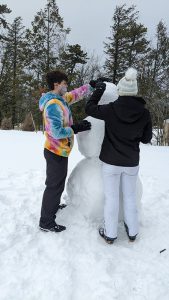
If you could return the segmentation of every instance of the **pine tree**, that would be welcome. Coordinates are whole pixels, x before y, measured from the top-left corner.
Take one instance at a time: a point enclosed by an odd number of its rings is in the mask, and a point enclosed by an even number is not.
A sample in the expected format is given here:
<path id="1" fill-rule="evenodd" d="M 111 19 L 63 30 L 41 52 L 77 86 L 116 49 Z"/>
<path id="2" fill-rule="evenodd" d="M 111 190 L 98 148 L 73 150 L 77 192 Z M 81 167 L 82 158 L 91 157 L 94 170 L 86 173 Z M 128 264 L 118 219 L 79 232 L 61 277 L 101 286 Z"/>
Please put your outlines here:
<path id="1" fill-rule="evenodd" d="M 0 104 L 3 117 L 12 117 L 13 128 L 17 121 L 18 116 L 21 112 L 21 107 L 18 107 L 21 105 L 23 97 L 23 93 L 24 86 L 23 77 L 25 76 L 24 71 L 24 57 L 25 59 L 24 50 L 25 45 L 24 36 L 24 27 L 22 24 L 22 19 L 19 17 L 14 20 L 14 21 L 8 28 L 7 36 L 7 40 L 4 44 L 4 50 L 2 60 L 1 74 L 0 81 Z"/>
<path id="2" fill-rule="evenodd" d="M 65 39 L 70 30 L 68 29 L 64 29 L 63 19 L 60 16 L 58 7 L 55 0 L 48 0 L 44 10 L 40 10 L 36 15 L 32 24 L 32 28 L 27 31 L 26 37 L 28 42 L 29 50 L 27 55 L 29 62 L 30 70 L 32 70 L 34 77 L 39 83 L 43 83 L 43 75 L 48 71 L 54 68 L 59 65 L 58 58 L 60 54 L 60 50 L 64 48 Z"/>
<path id="3" fill-rule="evenodd" d="M 78 68 L 80 65 L 84 65 L 86 64 L 88 59 L 87 57 L 87 53 L 82 50 L 80 45 L 76 44 L 74 45 L 67 45 L 66 49 L 61 53 L 59 58 L 60 62 L 60 68 L 64 70 L 67 74 L 69 78 L 69 86 L 72 82 L 72 87 L 76 80 L 78 70 Z"/>
<path id="4" fill-rule="evenodd" d="M 134 6 L 127 8 L 126 5 L 116 7 L 115 12 L 113 18 L 113 24 L 111 27 L 111 35 L 108 39 L 110 43 L 105 43 L 105 52 L 107 56 L 105 63 L 105 68 L 108 75 L 112 77 L 113 83 L 117 83 L 124 74 L 125 70 L 130 66 L 137 67 L 144 58 L 145 54 L 149 51 L 149 42 L 146 38 L 147 28 L 143 25 L 138 22 L 138 11 L 136 11 Z"/>
<path id="5" fill-rule="evenodd" d="M 7 6 L 8 5 L 4 5 L 0 4 L 0 29 L 1 27 L 6 28 L 7 26 L 7 22 L 5 18 L 4 14 L 8 14 L 12 12 L 11 11 Z"/>
<path id="6" fill-rule="evenodd" d="M 4 46 L 4 40 L 5 42 L 7 38 L 6 37 L 6 30 L 8 26 L 8 24 L 5 18 L 5 14 L 8 14 L 12 11 L 6 6 L 8 5 L 1 5 L 0 3 L 0 60 L 3 56 Z M 1 79 L 2 69 L 2 62 L 0 65 L 0 77 Z M 2 112 L 0 110 L 0 122 L 1 120 L 1 116 Z"/>
<path id="7" fill-rule="evenodd" d="M 157 128 L 155 136 L 158 144 L 162 144 L 162 140 L 163 124 L 165 119 L 169 117 L 169 92 L 168 94 L 169 86 L 169 37 L 166 26 L 161 20 L 157 26 L 156 39 L 156 44 L 151 50 L 149 54 L 146 59 L 142 65 L 142 72 L 140 80 L 140 91 L 147 101 L 147 105 L 151 113 L 153 121 L 154 126 Z"/>

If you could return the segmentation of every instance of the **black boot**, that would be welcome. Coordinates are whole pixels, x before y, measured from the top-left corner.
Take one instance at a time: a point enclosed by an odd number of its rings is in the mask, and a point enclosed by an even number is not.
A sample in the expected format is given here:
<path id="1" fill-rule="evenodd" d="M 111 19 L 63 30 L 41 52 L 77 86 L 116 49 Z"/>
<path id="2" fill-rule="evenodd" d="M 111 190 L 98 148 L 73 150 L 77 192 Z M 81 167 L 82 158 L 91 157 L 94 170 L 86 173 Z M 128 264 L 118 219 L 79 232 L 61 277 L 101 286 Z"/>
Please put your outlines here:
<path id="1" fill-rule="evenodd" d="M 135 240 L 137 236 L 137 234 L 134 236 L 130 236 L 129 234 L 129 230 L 127 224 L 124 222 L 125 229 L 128 237 L 130 241 L 133 241 L 131 242 L 135 241 Z"/>
<path id="2" fill-rule="evenodd" d="M 39 227 L 42 231 L 49 232 L 55 232 L 56 233 L 61 232 L 67 229 L 66 228 L 66 227 L 62 225 L 56 224 L 54 227 L 50 228 L 46 228 L 39 226 Z"/>
<path id="3" fill-rule="evenodd" d="M 104 233 L 104 228 L 100 228 L 99 231 L 100 236 L 109 244 L 113 244 L 114 240 L 118 239 L 117 238 L 113 238 L 107 237 Z"/>

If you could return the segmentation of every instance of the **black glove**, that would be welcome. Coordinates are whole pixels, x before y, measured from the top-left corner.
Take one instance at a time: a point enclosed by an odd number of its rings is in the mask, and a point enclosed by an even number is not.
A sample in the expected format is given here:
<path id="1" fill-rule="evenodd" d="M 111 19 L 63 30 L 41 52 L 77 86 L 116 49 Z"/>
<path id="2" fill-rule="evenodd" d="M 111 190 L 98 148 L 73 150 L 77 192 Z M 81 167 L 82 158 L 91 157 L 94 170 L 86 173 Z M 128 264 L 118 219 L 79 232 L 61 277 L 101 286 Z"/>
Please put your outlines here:
<path id="1" fill-rule="evenodd" d="M 95 86 L 96 90 L 102 90 L 104 92 L 106 88 L 106 84 L 104 82 L 100 81 L 98 81 Z"/>
<path id="2" fill-rule="evenodd" d="M 97 81 L 98 80 L 91 80 L 89 83 L 92 88 L 95 88 Z"/>
<path id="3" fill-rule="evenodd" d="M 78 132 L 86 131 L 91 129 L 91 123 L 86 120 L 83 120 L 78 123 L 73 124 L 71 127 L 73 130 L 76 135 Z"/>
<path id="4" fill-rule="evenodd" d="M 92 88 L 96 88 L 96 84 L 99 82 L 109 82 L 113 81 L 109 78 L 103 77 L 101 77 L 96 80 L 92 80 L 88 83 L 90 84 Z"/>

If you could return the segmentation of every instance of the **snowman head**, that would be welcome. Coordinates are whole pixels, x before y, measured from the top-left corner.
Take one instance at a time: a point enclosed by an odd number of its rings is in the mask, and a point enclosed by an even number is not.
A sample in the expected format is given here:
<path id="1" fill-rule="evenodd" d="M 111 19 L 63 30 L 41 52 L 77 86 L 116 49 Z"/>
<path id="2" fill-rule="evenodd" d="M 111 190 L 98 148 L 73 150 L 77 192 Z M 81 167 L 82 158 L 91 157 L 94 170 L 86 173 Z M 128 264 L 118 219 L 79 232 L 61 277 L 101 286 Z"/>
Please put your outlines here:
<path id="1" fill-rule="evenodd" d="M 88 158 L 97 157 L 98 157 L 100 153 L 101 147 L 103 141 L 105 128 L 104 127 L 104 121 L 96 119 L 92 117 L 88 117 L 85 119 L 92 123 L 90 124 L 92 125 L 91 130 L 78 133 L 76 136 L 77 136 L 78 148 L 82 155 L 83 155 Z M 99 102 L 99 105 L 107 104 L 111 102 L 114 102 L 118 97 L 118 93 L 116 85 L 112 83 L 108 82 L 106 82 L 106 89 L 104 93 Z"/>
<path id="2" fill-rule="evenodd" d="M 115 102 L 113 101 L 117 100 L 118 96 L 118 92 L 117 87 L 115 84 L 109 82 L 105 82 L 106 84 L 106 90 L 104 92 L 103 97 L 102 95 L 100 102 L 99 100 L 99 105 L 102 105 L 107 104 L 111 102 Z"/>

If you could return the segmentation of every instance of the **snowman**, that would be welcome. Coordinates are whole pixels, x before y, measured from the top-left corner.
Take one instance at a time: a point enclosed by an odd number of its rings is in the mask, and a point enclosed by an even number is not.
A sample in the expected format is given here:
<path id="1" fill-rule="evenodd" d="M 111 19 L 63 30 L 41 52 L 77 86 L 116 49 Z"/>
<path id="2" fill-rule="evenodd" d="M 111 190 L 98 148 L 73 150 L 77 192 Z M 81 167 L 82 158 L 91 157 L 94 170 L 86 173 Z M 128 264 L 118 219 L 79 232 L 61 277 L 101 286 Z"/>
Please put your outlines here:
<path id="1" fill-rule="evenodd" d="M 104 200 L 102 176 L 101 171 L 101 167 L 102 163 L 99 158 L 100 151 L 104 136 L 104 129 L 105 131 L 104 121 L 96 119 L 92 117 L 88 117 L 85 119 L 92 123 L 91 130 L 87 131 L 81 132 L 76 135 L 78 144 L 78 148 L 81 153 L 85 158 L 80 161 L 73 170 L 68 179 L 67 186 L 67 191 L 68 199 L 78 210 L 82 212 L 83 216 L 91 222 L 94 223 L 99 223 L 103 221 L 103 212 Z M 117 87 L 112 83 L 106 81 L 106 89 L 100 101 L 99 100 L 99 105 L 106 104 L 113 102 L 118 99 Z M 142 190 L 142 184 L 138 176 L 137 187 L 137 199 L 138 211 L 140 211 L 141 204 Z M 120 186 L 119 221 L 123 221 L 123 211 L 122 194 L 122 190 Z"/>

